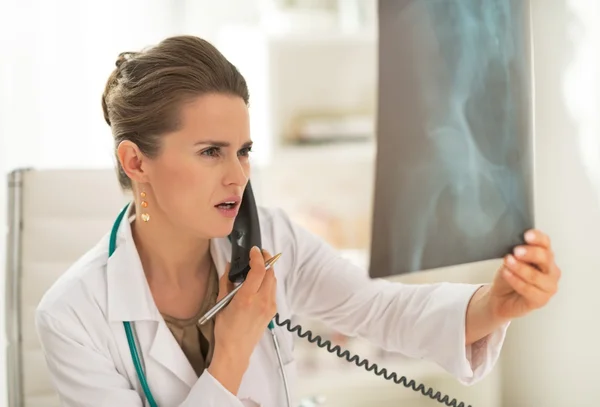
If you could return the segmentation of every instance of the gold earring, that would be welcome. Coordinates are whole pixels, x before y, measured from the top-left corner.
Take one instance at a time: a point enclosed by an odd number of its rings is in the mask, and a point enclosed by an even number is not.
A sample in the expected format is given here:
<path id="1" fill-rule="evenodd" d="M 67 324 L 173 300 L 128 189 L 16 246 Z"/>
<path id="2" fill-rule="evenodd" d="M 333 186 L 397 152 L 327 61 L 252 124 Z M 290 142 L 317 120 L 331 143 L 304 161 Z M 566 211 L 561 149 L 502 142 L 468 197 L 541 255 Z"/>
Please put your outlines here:
<path id="1" fill-rule="evenodd" d="M 146 198 L 146 194 L 145 192 L 141 192 L 140 195 L 142 199 L 141 205 L 143 209 L 148 207 L 148 205 L 147 201 L 143 200 Z M 144 212 L 144 213 L 141 214 L 141 218 L 144 222 L 148 222 L 150 219 L 150 218 L 149 214 Z"/>

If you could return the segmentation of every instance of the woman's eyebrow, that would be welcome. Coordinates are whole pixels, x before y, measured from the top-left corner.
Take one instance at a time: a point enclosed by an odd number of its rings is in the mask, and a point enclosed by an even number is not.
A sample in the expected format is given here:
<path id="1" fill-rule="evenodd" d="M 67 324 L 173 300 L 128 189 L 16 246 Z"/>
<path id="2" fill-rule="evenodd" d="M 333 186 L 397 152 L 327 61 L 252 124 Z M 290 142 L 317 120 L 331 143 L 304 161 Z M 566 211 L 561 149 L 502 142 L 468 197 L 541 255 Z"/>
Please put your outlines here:
<path id="1" fill-rule="evenodd" d="M 232 144 L 231 143 L 223 141 L 211 140 L 204 140 L 194 143 L 194 145 L 209 145 L 219 147 L 228 147 Z M 253 145 L 253 141 L 248 141 L 243 144 L 242 148 L 246 148 L 251 146 Z"/>

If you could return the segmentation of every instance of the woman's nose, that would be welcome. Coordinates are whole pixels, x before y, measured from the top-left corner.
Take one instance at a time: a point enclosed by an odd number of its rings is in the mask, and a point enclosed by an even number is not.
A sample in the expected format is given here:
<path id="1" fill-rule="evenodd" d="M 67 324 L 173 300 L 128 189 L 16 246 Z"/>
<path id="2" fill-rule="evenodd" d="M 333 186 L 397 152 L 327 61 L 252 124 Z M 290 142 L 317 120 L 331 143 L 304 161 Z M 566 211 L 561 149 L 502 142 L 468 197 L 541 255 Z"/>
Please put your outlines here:
<path id="1" fill-rule="evenodd" d="M 232 184 L 244 186 L 248 179 L 247 169 L 245 167 L 240 161 L 239 159 L 233 159 L 228 166 L 227 170 L 226 179 L 225 178 L 226 184 Z"/>

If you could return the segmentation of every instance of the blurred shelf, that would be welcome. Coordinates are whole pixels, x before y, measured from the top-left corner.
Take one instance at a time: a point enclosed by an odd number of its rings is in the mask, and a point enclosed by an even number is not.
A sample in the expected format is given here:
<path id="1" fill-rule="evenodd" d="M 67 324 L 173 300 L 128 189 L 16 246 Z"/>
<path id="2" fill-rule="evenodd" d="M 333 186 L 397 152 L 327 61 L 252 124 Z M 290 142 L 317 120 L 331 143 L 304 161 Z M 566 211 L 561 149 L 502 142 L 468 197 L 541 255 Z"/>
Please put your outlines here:
<path id="1" fill-rule="evenodd" d="M 313 161 L 321 162 L 325 160 L 332 163 L 353 163 L 357 162 L 368 163 L 374 162 L 376 155 L 376 143 L 373 141 L 357 141 L 355 142 L 342 142 L 315 144 L 303 144 L 279 146 L 273 150 L 272 159 L 267 166 L 291 165 L 289 164 L 300 162 L 306 165 Z"/>
<path id="2" fill-rule="evenodd" d="M 228 25 L 221 28 L 217 38 L 217 44 L 226 43 L 250 37 L 260 38 L 264 41 L 268 41 L 272 43 L 289 44 L 323 44 L 348 43 L 353 44 L 366 43 L 377 47 L 378 39 L 378 31 L 376 27 L 366 27 L 357 29 L 347 30 L 331 27 L 332 28 L 315 29 L 313 22 L 304 29 L 281 30 L 258 26 L 245 24 L 235 25 Z"/>

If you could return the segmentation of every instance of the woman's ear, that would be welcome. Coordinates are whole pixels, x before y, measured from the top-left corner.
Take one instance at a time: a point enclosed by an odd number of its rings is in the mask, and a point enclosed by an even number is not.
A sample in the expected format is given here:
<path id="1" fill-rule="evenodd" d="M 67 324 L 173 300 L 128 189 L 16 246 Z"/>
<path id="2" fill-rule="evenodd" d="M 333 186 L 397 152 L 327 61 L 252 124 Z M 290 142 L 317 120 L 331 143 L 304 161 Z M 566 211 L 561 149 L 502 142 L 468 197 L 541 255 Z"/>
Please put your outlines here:
<path id="1" fill-rule="evenodd" d="M 139 149 L 136 144 L 128 140 L 120 142 L 117 148 L 117 156 L 123 170 L 132 181 L 139 183 L 148 183 L 148 174 L 145 170 L 145 162 L 146 158 Z"/>

